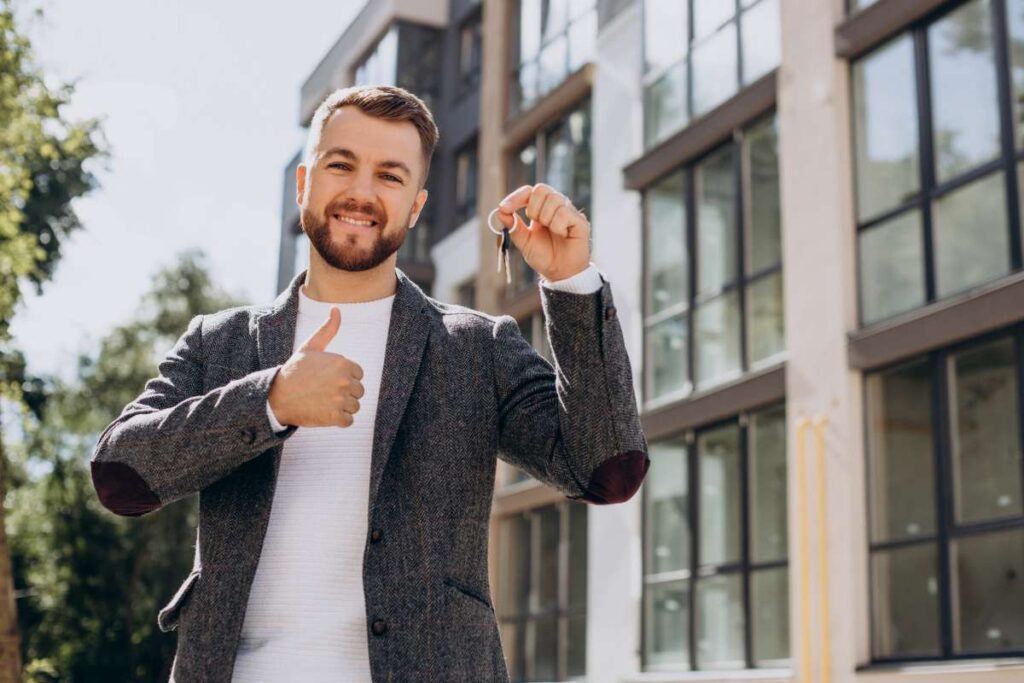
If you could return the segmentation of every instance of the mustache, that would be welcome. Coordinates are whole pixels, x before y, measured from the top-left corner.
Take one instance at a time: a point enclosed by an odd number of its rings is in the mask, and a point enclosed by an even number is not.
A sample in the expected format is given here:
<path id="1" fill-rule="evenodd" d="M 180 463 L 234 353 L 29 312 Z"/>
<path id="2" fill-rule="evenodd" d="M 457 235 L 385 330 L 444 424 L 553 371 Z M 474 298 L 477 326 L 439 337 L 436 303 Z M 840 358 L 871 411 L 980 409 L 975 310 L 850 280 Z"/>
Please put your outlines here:
<path id="1" fill-rule="evenodd" d="M 327 208 L 325 213 L 329 217 L 336 213 L 343 213 L 383 223 L 384 217 L 378 207 L 371 204 L 359 204 L 353 201 L 344 201 L 330 204 Z"/>

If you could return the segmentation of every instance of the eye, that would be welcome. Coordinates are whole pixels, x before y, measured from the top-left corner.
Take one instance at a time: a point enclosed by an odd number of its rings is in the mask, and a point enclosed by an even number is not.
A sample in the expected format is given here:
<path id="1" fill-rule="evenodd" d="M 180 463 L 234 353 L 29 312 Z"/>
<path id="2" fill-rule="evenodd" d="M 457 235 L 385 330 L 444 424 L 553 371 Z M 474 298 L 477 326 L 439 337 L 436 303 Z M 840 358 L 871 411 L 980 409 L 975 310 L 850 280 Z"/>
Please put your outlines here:
<path id="1" fill-rule="evenodd" d="M 391 181 L 402 183 L 402 179 L 392 174 L 382 174 L 381 177 L 386 180 Z"/>
<path id="2" fill-rule="evenodd" d="M 350 165 L 340 162 L 336 162 L 328 165 L 327 167 L 330 168 L 340 167 L 346 170 L 350 170 Z"/>

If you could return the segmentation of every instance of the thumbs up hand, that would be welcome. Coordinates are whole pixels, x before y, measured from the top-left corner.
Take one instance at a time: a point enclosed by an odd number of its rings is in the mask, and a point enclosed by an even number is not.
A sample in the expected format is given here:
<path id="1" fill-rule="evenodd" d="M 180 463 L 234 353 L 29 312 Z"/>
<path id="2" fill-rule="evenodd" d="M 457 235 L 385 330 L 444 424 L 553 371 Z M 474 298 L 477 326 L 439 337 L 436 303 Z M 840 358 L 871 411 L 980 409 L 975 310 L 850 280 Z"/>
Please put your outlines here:
<path id="1" fill-rule="evenodd" d="M 333 307 L 328 318 L 299 348 L 283 365 L 273 381 L 268 398 L 274 415 L 281 424 L 306 427 L 321 426 L 336 426 L 347 427 L 353 424 L 353 416 L 359 409 L 359 399 L 365 394 L 361 382 L 363 372 L 359 365 L 339 354 L 324 350 L 340 329 L 341 320 L 340 311 Z"/>

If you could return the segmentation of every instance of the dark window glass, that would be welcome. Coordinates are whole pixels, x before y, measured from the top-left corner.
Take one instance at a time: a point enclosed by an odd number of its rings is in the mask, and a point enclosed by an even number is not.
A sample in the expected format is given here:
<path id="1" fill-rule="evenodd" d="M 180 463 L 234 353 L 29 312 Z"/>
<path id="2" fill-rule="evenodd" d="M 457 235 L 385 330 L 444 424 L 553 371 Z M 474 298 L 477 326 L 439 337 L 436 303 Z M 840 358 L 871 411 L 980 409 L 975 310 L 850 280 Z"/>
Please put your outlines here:
<path id="1" fill-rule="evenodd" d="M 999 152 L 999 119 L 994 46 L 992 31 L 991 0 L 975 0 L 956 9 L 928 28 L 929 59 L 936 180 L 943 182 L 996 157 Z"/>
<path id="2" fill-rule="evenodd" d="M 871 501 L 870 537 L 872 541 L 880 542 L 934 535 L 936 527 L 934 488 L 934 453 L 932 403 L 924 397 L 931 397 L 933 385 L 928 362 L 917 361 L 899 367 L 870 375 L 866 384 L 868 400 L 868 431 L 867 446 Z"/>
<path id="3" fill-rule="evenodd" d="M 478 172 L 478 148 L 476 139 L 457 153 L 456 160 L 456 220 L 461 223 L 475 216 L 477 208 Z"/>
<path id="4" fill-rule="evenodd" d="M 872 654 L 875 660 L 897 660 L 922 657 L 941 658 L 1019 654 L 1024 646 L 1024 471 L 1021 460 L 1021 421 L 1019 407 L 1023 328 L 931 353 L 896 367 L 868 374 L 866 387 L 871 573 Z"/>
<path id="5" fill-rule="evenodd" d="M 1017 372 L 1013 339 L 1003 338 L 991 343 L 951 355 L 947 367 L 950 408 L 951 455 L 952 465 L 955 518 L 958 523 L 979 522 L 1022 515 L 1022 474 Z"/>
<path id="6" fill-rule="evenodd" d="M 463 96 L 479 88 L 482 64 L 482 15 L 479 11 L 463 23 L 459 30 L 458 59 L 458 75 L 459 79 L 458 96 Z"/>
<path id="7" fill-rule="evenodd" d="M 863 221 L 902 204 L 915 197 L 920 187 L 918 131 L 919 113 L 915 96 L 914 45 L 909 34 L 895 39 L 856 62 L 852 67 L 857 207 L 858 218 Z"/>
<path id="8" fill-rule="evenodd" d="M 955 542 L 951 549 L 951 563 L 954 571 L 953 588 L 956 603 L 959 607 L 954 646 L 956 651 L 968 653 L 995 653 L 1024 650 L 1024 561 L 1024 530 L 1017 529 L 991 534 L 972 536 Z"/>
<path id="9" fill-rule="evenodd" d="M 1020 203 L 1017 188 L 1009 193 L 1010 180 L 1019 170 L 1016 150 L 1021 139 L 1020 99 L 1024 86 L 1024 0 L 971 0 L 954 4 L 856 60 L 852 67 L 852 103 L 858 236 L 859 292 L 861 324 L 870 325 L 929 303 L 966 292 L 1010 274 L 1021 266 L 1019 222 L 1011 219 Z M 1013 127 L 1013 137 L 1002 138 L 1003 120 Z M 1001 83 L 1000 71 L 1009 72 L 1008 84 Z M 997 26 L 1005 10 L 1008 26 Z"/>
<path id="10" fill-rule="evenodd" d="M 917 545 L 879 550 L 872 554 L 871 565 L 873 592 L 873 649 L 876 657 L 888 658 L 937 655 L 940 651 L 939 610 L 939 571 L 936 545 L 932 542 Z"/>

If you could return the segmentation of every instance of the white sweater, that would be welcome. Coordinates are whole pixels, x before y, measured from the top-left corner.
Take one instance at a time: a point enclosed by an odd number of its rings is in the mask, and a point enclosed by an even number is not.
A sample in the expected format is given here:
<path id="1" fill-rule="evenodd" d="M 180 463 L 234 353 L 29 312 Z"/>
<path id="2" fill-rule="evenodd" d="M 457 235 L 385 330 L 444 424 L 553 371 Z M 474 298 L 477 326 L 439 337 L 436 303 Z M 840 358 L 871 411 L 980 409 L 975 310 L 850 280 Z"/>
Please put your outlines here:
<path id="1" fill-rule="evenodd" d="M 367 533 L 367 512 L 373 432 L 393 296 L 365 303 L 335 304 L 310 299 L 301 286 L 293 352 L 326 320 L 333 305 L 341 312 L 340 329 L 325 350 L 348 357 L 363 368 L 364 395 L 351 427 L 300 427 L 284 443 L 269 523 L 250 594 L 232 679 L 235 683 L 263 681 L 371 681 L 362 575 L 363 556 Z"/>
<path id="2" fill-rule="evenodd" d="M 330 307 L 337 306 L 341 313 L 340 329 L 326 350 L 347 356 L 362 367 L 365 392 L 351 427 L 300 427 L 284 443 L 269 523 L 249 597 L 233 673 L 232 683 L 299 681 L 306 683 L 371 680 L 362 571 L 367 534 L 367 514 L 373 434 L 385 351 L 394 296 L 363 303 L 335 304 L 310 299 L 301 286 L 293 352 L 329 317 Z M 575 276 L 556 282 L 541 281 L 542 286 L 575 293 L 594 293 L 602 282 L 594 264 Z M 267 403 L 267 416 L 275 432 L 284 429 Z"/>

